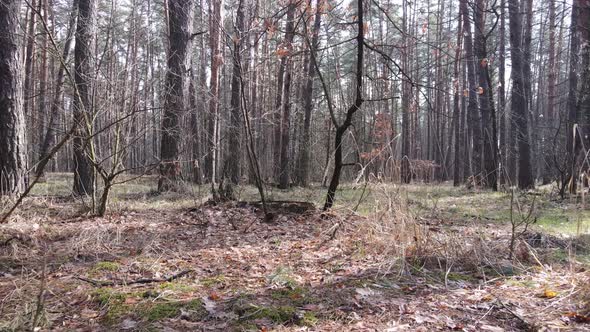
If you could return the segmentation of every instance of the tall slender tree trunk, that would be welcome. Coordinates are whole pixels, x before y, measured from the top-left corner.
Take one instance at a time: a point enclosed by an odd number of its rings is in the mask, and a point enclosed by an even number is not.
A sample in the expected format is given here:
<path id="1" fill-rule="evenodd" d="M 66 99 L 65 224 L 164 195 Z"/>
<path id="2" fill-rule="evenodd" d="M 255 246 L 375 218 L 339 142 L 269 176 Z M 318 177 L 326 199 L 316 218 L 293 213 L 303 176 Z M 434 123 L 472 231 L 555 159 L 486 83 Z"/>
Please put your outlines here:
<path id="1" fill-rule="evenodd" d="M 39 154 L 42 159 L 48 153 L 50 148 L 55 144 L 56 130 L 57 122 L 59 119 L 59 111 L 61 107 L 65 72 L 64 66 L 60 64 L 54 84 L 54 93 L 46 129 L 41 145 Z M 65 64 L 67 63 L 70 53 L 71 46 L 75 29 L 78 6 L 78 0 L 73 0 L 72 7 L 69 18 L 68 29 L 66 33 L 65 40 L 61 57 Z"/>
<path id="2" fill-rule="evenodd" d="M 508 169 L 508 154 L 511 150 L 507 147 L 510 141 L 507 137 L 506 98 L 505 59 L 506 52 L 505 45 L 506 41 L 505 40 L 505 0 L 501 0 L 500 7 L 499 45 L 499 63 L 498 78 L 499 82 L 498 93 L 498 104 L 499 126 L 499 148 L 500 146 L 499 157 L 501 166 L 500 169 L 500 184 L 505 184 L 509 173 L 513 171 Z"/>
<path id="3" fill-rule="evenodd" d="M 478 89 L 481 119 L 481 126 L 483 130 L 483 178 L 485 187 L 497 190 L 497 141 L 495 111 L 492 91 L 489 82 L 489 65 L 487 55 L 484 12 L 486 10 L 484 0 L 477 0 L 475 4 L 474 13 L 475 37 L 475 43 L 474 47 L 477 61 L 479 86 Z"/>
<path id="4" fill-rule="evenodd" d="M 231 87 L 230 115 L 229 136 L 228 177 L 231 183 L 237 185 L 239 182 L 241 175 L 242 131 L 241 104 L 241 82 L 240 78 L 241 68 L 241 57 L 243 34 L 245 29 L 244 16 L 244 7 L 243 0 L 238 0 L 238 6 L 236 12 L 236 18 L 235 29 L 233 37 L 233 63 Z"/>
<path id="5" fill-rule="evenodd" d="M 48 75 L 48 35 L 49 31 L 44 31 L 41 35 L 41 41 L 40 45 L 41 49 L 41 61 L 39 75 L 38 109 L 37 113 L 38 119 L 38 127 L 37 136 L 35 134 L 36 142 L 34 142 L 37 152 L 39 151 L 43 141 L 45 130 L 45 119 L 47 115 L 47 97 Z M 47 24 L 48 20 L 48 0 L 41 0 L 38 7 L 42 8 L 43 15 L 43 19 Z M 44 156 L 41 155 L 35 156 L 35 160 L 38 160 Z"/>
<path id="6" fill-rule="evenodd" d="M 20 67 L 21 63 L 18 36 L 20 8 L 21 0 L 0 0 L 0 57 L 0 196 L 10 194 L 18 195 L 24 191 L 26 186 L 27 152 L 25 129 L 25 119 L 23 105 L 23 94 Z"/>
<path id="7" fill-rule="evenodd" d="M 300 160 L 299 177 L 300 183 L 303 187 L 307 187 L 310 181 L 311 155 L 311 124 L 313 105 L 313 95 L 315 70 L 314 68 L 317 54 L 317 50 L 319 43 L 319 32 L 321 25 L 321 18 L 322 14 L 321 7 L 321 0 L 316 0 L 316 10 L 312 33 L 311 43 L 309 46 L 309 51 L 310 53 L 308 65 L 305 69 L 307 73 L 303 95 L 304 101 L 304 113 L 303 140 L 300 149 Z"/>
<path id="8" fill-rule="evenodd" d="M 468 142 L 472 144 L 471 168 L 471 175 L 476 176 L 480 176 L 482 171 L 481 128 L 481 124 L 477 102 L 477 93 L 478 87 L 475 68 L 476 65 L 473 52 L 473 43 L 471 29 L 471 24 L 468 7 L 467 0 L 461 0 L 460 4 L 463 20 L 465 59 L 465 66 L 467 66 L 468 88 L 468 104 L 467 108 L 468 124 L 470 129 L 471 137 L 468 138 Z"/>
<path id="9" fill-rule="evenodd" d="M 192 0 L 168 0 L 169 25 L 168 29 L 169 33 L 168 43 L 169 45 L 166 80 L 166 92 L 162 125 L 160 176 L 158 187 L 159 192 L 178 189 L 178 180 L 181 180 L 180 153 L 181 120 L 187 109 L 188 80 L 187 75 L 190 64 L 191 46 L 191 35 L 194 4 Z"/>
<path id="10" fill-rule="evenodd" d="M 518 0 L 509 0 L 510 39 L 512 64 L 511 76 L 513 81 L 511 95 L 512 100 L 511 105 L 511 111 L 512 121 L 515 127 L 518 150 L 518 187 L 521 189 L 529 189 L 534 187 L 534 181 L 531 164 L 527 106 L 523 72 L 524 60 L 522 44 L 522 15 L 519 11 L 520 8 Z"/>
<path id="11" fill-rule="evenodd" d="M 291 88 L 293 61 L 291 54 L 293 52 L 294 26 L 294 19 L 296 7 L 296 2 L 290 2 L 287 14 L 287 20 L 285 41 L 286 55 L 281 61 L 281 65 L 285 59 L 285 72 L 283 92 L 282 115 L 280 125 L 281 130 L 280 145 L 279 181 L 279 188 L 284 189 L 288 188 L 290 181 L 290 158 L 289 154 L 290 134 L 291 98 Z"/>
<path id="12" fill-rule="evenodd" d="M 217 179 L 217 164 L 218 144 L 217 135 L 218 137 L 219 97 L 219 72 L 222 60 L 222 55 L 220 51 L 220 36 L 221 14 L 221 0 L 211 0 L 210 5 L 209 26 L 211 58 L 210 81 L 209 90 L 210 94 L 209 103 L 209 116 L 208 127 L 209 149 L 206 160 L 206 169 L 214 189 Z"/>
<path id="13" fill-rule="evenodd" d="M 410 166 L 411 130 L 410 123 L 411 119 L 410 107 L 412 95 L 412 86 L 408 79 L 404 77 L 401 84 L 402 96 L 402 145 L 400 171 L 401 183 L 407 184 L 411 182 L 412 176 Z M 403 42 L 404 46 L 402 50 L 402 66 L 405 73 L 409 73 L 410 65 L 409 60 L 410 39 L 408 35 L 408 5 L 404 0 L 403 5 L 403 21 L 402 25 L 403 33 Z"/>
<path id="14" fill-rule="evenodd" d="M 461 53 L 462 48 L 461 45 L 463 32 L 462 25 L 462 20 L 460 16 L 457 26 L 457 34 L 455 56 L 455 61 L 453 67 L 453 85 L 454 90 L 453 103 L 453 116 L 455 141 L 453 173 L 453 186 L 459 186 L 463 181 L 462 173 L 463 169 L 462 160 L 464 158 L 463 149 L 463 134 L 461 126 L 461 120 L 463 116 L 460 106 L 461 91 L 460 76 L 460 60 L 462 52 Z"/>
<path id="15" fill-rule="evenodd" d="M 544 159 L 543 167 L 544 165 L 542 180 L 543 178 L 543 184 L 547 184 L 554 179 L 554 156 L 553 152 L 554 148 L 553 144 L 553 140 L 556 133 L 554 127 L 556 96 L 557 72 L 555 47 L 556 39 L 555 28 L 556 30 L 556 7 L 555 0 L 549 0 L 549 30 L 548 61 L 547 90 L 547 106 L 545 120 L 545 124 L 546 128 L 543 143 L 544 151 L 543 155 Z"/>
<path id="16" fill-rule="evenodd" d="M 29 15 L 26 38 L 25 63 L 24 94 L 24 112 L 30 116 L 32 112 L 34 97 L 35 96 L 33 74 L 35 62 L 35 51 L 36 45 L 35 41 L 37 32 L 36 27 L 38 16 L 36 12 L 37 8 L 37 0 L 31 0 L 28 5 Z"/>
<path id="17" fill-rule="evenodd" d="M 79 123 L 73 140 L 74 160 L 74 183 L 73 192 L 77 195 L 86 195 L 94 193 L 95 181 L 95 171 L 90 159 L 93 153 L 92 133 L 93 119 L 92 121 L 93 112 L 91 100 L 93 57 L 95 32 L 96 8 L 96 0 L 79 0 L 78 7 L 78 15 L 75 48 L 74 52 L 75 56 L 75 80 L 77 95 L 74 99 L 74 121 Z"/>

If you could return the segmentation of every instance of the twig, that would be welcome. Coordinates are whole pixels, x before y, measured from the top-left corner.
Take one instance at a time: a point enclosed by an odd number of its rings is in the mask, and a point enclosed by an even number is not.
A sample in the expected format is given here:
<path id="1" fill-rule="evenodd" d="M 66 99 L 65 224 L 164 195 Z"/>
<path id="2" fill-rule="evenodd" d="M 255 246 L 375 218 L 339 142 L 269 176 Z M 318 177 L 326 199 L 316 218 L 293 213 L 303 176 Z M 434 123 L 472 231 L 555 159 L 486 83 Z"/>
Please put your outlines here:
<path id="1" fill-rule="evenodd" d="M 45 293 L 47 277 L 46 268 L 47 270 L 47 257 L 45 254 L 43 257 L 43 262 L 41 280 L 39 291 L 37 298 L 36 308 L 35 313 L 33 317 L 32 324 L 32 330 L 36 330 L 37 326 L 42 315 L 44 309 L 45 297 Z"/>
<path id="2" fill-rule="evenodd" d="M 98 280 L 90 279 L 78 276 L 74 277 L 77 279 L 91 284 L 98 287 L 111 286 L 121 285 L 144 284 L 159 282 L 170 282 L 174 280 L 184 276 L 193 271 L 194 270 L 185 270 L 170 276 L 166 278 L 141 278 L 136 280 L 130 281 L 110 281 Z"/>

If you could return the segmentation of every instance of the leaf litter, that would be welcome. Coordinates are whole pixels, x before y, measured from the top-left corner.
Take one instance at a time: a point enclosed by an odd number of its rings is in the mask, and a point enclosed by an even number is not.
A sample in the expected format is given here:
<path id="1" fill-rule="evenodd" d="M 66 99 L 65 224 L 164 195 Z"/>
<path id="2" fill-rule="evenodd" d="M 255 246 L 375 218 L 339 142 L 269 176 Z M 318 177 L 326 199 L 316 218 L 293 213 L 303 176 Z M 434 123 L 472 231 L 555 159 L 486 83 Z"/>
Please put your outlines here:
<path id="1" fill-rule="evenodd" d="M 1 247 L 0 269 L 0 329 L 25 329 L 39 306 L 38 293 L 43 286 L 43 331 L 56 330 L 78 331 L 101 330 L 226 331 L 449 331 L 590 330 L 588 317 L 580 299 L 590 280 L 586 267 L 574 264 L 565 266 L 507 263 L 493 243 L 505 244 L 505 234 L 494 225 L 494 235 L 482 235 L 481 228 L 468 224 L 447 225 L 443 220 L 385 222 L 343 211 L 328 214 L 312 211 L 282 214 L 275 223 L 264 223 L 256 208 L 229 204 L 171 211 L 148 210 L 125 212 L 103 218 L 75 217 L 68 219 L 57 217 L 31 224 L 23 220 L 3 225 L 2 232 L 21 239 Z M 166 281 L 166 277 L 189 271 L 178 278 Z M 472 263 L 473 256 L 478 256 L 479 264 Z M 43 265 L 47 271 L 41 283 Z M 514 268 L 518 273 L 503 273 Z"/>

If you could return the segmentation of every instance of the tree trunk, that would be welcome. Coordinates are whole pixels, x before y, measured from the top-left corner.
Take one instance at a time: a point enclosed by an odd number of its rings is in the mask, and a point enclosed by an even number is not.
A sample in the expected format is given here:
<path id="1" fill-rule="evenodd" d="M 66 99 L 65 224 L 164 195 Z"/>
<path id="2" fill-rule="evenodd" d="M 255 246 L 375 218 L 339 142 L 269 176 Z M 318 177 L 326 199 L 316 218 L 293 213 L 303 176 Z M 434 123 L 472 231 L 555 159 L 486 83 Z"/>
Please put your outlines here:
<path id="1" fill-rule="evenodd" d="M 168 69 L 166 77 L 166 90 L 162 128 L 160 176 L 157 190 L 160 192 L 178 189 L 178 185 L 181 178 L 180 155 L 181 119 L 186 112 L 188 85 L 187 75 L 190 64 L 190 56 L 191 52 L 190 45 L 193 11 L 193 0 L 168 0 L 169 24 L 169 48 L 167 64 Z"/>
<path id="2" fill-rule="evenodd" d="M 553 141 L 556 132 L 554 128 L 555 109 L 556 99 L 556 84 L 557 77 L 556 54 L 555 50 L 556 36 L 555 34 L 556 16 L 555 0 L 549 0 L 549 30 L 548 61 L 547 90 L 547 106 L 545 119 L 546 131 L 545 129 L 544 149 L 543 158 L 544 156 L 543 171 L 543 184 L 547 184 L 554 179 L 554 165 L 553 161 L 554 156 L 553 151 L 554 150 Z"/>
<path id="3" fill-rule="evenodd" d="M 79 123 L 73 140 L 74 156 L 74 183 L 73 192 L 77 195 L 86 195 L 94 193 L 95 179 L 96 175 L 90 159 L 93 153 L 92 142 L 92 119 L 93 113 L 91 99 L 91 75 L 93 66 L 92 63 L 94 47 L 95 27 L 96 0 L 80 0 L 78 6 L 78 16 L 76 34 L 75 51 L 75 80 L 77 95 L 74 99 L 74 121 Z"/>
<path id="4" fill-rule="evenodd" d="M 26 186 L 27 156 L 25 129 L 25 119 L 23 105 L 23 95 L 20 69 L 21 61 L 19 54 L 18 35 L 20 8 L 20 0 L 0 0 L 0 7 L 0 63 L 0 195 L 17 195 L 23 192 Z"/>
<path id="5" fill-rule="evenodd" d="M 56 127 L 61 105 L 64 82 L 65 69 L 63 65 L 60 65 L 58 70 L 56 80 L 55 78 L 54 94 L 46 130 L 44 133 L 40 149 L 40 157 L 42 158 L 48 154 L 50 148 L 55 144 Z M 78 0 L 73 0 L 72 9 L 70 13 L 68 29 L 66 34 L 64 46 L 61 57 L 63 62 L 66 63 L 69 56 L 75 27 L 78 7 Z"/>
<path id="6" fill-rule="evenodd" d="M 210 148 L 207 155 L 206 162 L 206 169 L 212 184 L 212 188 L 214 188 L 217 180 L 217 154 L 218 146 L 217 133 L 219 110 L 219 71 L 222 61 L 222 55 L 220 52 L 220 35 L 221 15 L 221 0 L 211 0 L 210 5 L 209 25 L 210 35 L 211 63 L 210 81 L 209 92 L 210 92 L 209 105 L 208 135 Z"/>
<path id="7" fill-rule="evenodd" d="M 498 78 L 499 82 L 498 93 L 499 134 L 499 145 L 500 149 L 499 153 L 500 161 L 500 184 L 503 184 L 507 182 L 508 175 L 512 170 L 508 170 L 508 153 L 510 150 L 507 146 L 510 141 L 507 137 L 506 100 L 506 95 L 505 86 L 506 82 L 505 77 L 505 56 L 506 52 L 505 47 L 505 0 L 502 0 L 500 6 L 500 16 L 499 39 L 499 63 Z"/>
<path id="8" fill-rule="evenodd" d="M 296 2 L 291 2 L 288 9 L 285 42 L 286 54 L 282 60 L 281 58 L 281 65 L 285 59 L 285 73 L 283 93 L 282 115 L 280 125 L 281 129 L 280 150 L 279 179 L 279 188 L 284 189 L 289 188 L 290 178 L 290 161 L 289 150 L 290 136 L 291 90 L 292 71 L 293 63 L 291 53 L 293 52 L 294 26 L 294 19 L 296 7 Z"/>
<path id="9" fill-rule="evenodd" d="M 303 96 L 304 100 L 304 113 L 303 140 L 300 148 L 300 161 L 299 176 L 300 184 L 304 187 L 308 187 L 310 180 L 309 174 L 311 165 L 311 122 L 313 106 L 313 101 L 314 79 L 315 73 L 314 64 L 317 54 L 317 50 L 319 43 L 319 32 L 321 25 L 321 18 L 322 14 L 321 7 L 321 0 L 316 0 L 316 10 L 312 34 L 311 45 L 309 45 L 309 51 L 310 53 L 308 67 L 306 68 L 307 74 Z"/>
<path id="10" fill-rule="evenodd" d="M 461 0 L 460 4 L 463 20 L 465 59 L 465 65 L 467 66 L 468 84 L 468 92 L 469 98 L 467 110 L 468 124 L 470 128 L 471 136 L 468 140 L 472 145 L 471 171 L 471 175 L 476 176 L 480 176 L 482 171 L 481 130 L 481 124 L 477 102 L 477 93 L 478 87 L 475 68 L 475 61 L 473 53 L 473 43 L 471 31 L 471 25 L 468 8 L 467 0 Z"/>
<path id="11" fill-rule="evenodd" d="M 463 151 L 463 134 L 461 126 L 461 119 L 463 115 L 461 111 L 460 104 L 461 93 L 460 88 L 460 60 L 462 47 L 461 46 L 463 30 L 462 29 L 462 21 L 460 16 L 457 26 L 457 35 L 455 55 L 455 60 L 453 70 L 454 95 L 453 98 L 453 114 L 455 142 L 455 147 L 453 171 L 453 186 L 459 186 L 463 181 L 462 173 L 463 169 L 461 160 L 464 158 Z"/>
<path id="12" fill-rule="evenodd" d="M 337 125 L 333 108 L 331 111 L 333 121 L 336 128 L 335 143 L 334 168 L 331 180 L 328 189 L 324 210 L 330 209 L 333 205 L 337 188 L 339 184 L 343 163 L 342 140 L 344 135 L 352 123 L 353 116 L 360 108 L 363 102 L 362 95 L 363 86 L 362 84 L 363 80 L 364 38 L 364 15 L 363 0 L 357 0 L 357 34 L 356 38 L 357 44 L 356 71 L 355 102 L 348 108 L 344 121 L 341 125 Z"/>
<path id="13" fill-rule="evenodd" d="M 245 29 L 244 18 L 244 9 L 243 0 L 239 0 L 236 12 L 236 18 L 235 29 L 233 37 L 233 68 L 231 85 L 231 89 L 229 139 L 228 174 L 230 183 L 236 185 L 239 183 L 241 175 L 242 130 L 241 117 L 241 87 L 240 74 L 241 70 L 240 66 L 243 35 Z"/>
<path id="14" fill-rule="evenodd" d="M 408 79 L 404 78 L 401 84 L 402 96 L 402 141 L 400 173 L 401 183 L 410 184 L 412 177 L 410 166 L 410 155 L 411 143 L 410 120 L 411 116 L 410 111 L 410 107 L 412 95 L 412 86 Z M 405 73 L 409 73 L 410 66 L 409 62 L 410 40 L 408 36 L 408 5 L 404 0 L 403 7 L 403 42 L 404 46 L 402 50 L 402 66 Z"/>
<path id="15" fill-rule="evenodd" d="M 511 95 L 512 100 L 511 105 L 511 111 L 512 121 L 515 126 L 516 136 L 518 147 L 518 187 L 521 189 L 529 189 L 534 187 L 534 181 L 531 164 L 527 107 L 527 103 L 525 93 L 525 86 L 523 80 L 523 66 L 522 31 L 522 15 L 519 11 L 520 8 L 518 0 L 509 0 L 509 17 L 512 66 L 511 75 L 513 81 Z"/>
<path id="16" fill-rule="evenodd" d="M 478 90 L 481 114 L 481 126 L 483 130 L 483 181 L 485 187 L 497 190 L 497 142 L 495 120 L 495 111 L 491 87 L 488 81 L 489 75 L 485 30 L 484 10 L 486 10 L 484 0 L 477 0 L 474 9 L 475 41 L 474 47 L 476 55 L 477 61 L 479 86 Z"/>

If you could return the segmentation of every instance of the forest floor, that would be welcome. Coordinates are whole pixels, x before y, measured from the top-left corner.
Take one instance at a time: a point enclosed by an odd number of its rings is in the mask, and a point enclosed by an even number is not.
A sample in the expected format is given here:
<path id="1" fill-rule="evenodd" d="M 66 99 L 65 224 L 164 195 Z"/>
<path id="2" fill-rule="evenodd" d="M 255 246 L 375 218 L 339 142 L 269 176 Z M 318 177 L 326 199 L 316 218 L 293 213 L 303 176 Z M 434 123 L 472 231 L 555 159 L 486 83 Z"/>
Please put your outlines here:
<path id="1" fill-rule="evenodd" d="M 436 185 L 395 186 L 391 184 L 347 185 L 337 194 L 337 208 L 325 214 L 316 209 L 299 211 L 277 205 L 273 207 L 274 221 L 266 223 L 256 205 L 236 202 L 217 205 L 206 204 L 208 188 L 195 186 L 180 194 L 154 195 L 155 178 L 143 178 L 115 188 L 107 217 L 88 216 L 85 203 L 69 197 L 70 175 L 50 174 L 47 183 L 39 185 L 9 222 L 0 226 L 0 331 L 24 330 L 103 331 L 422 331 L 444 330 L 471 331 L 566 330 L 590 332 L 590 212 L 582 199 L 559 200 L 548 186 L 526 196 Z M 269 199 L 311 202 L 320 207 L 326 190 L 318 187 L 307 189 L 269 190 Z M 519 225 L 513 260 L 508 260 L 511 235 L 511 221 L 534 221 L 526 231 Z M 248 202 L 256 200 L 254 187 L 237 188 L 238 201 Z"/>

